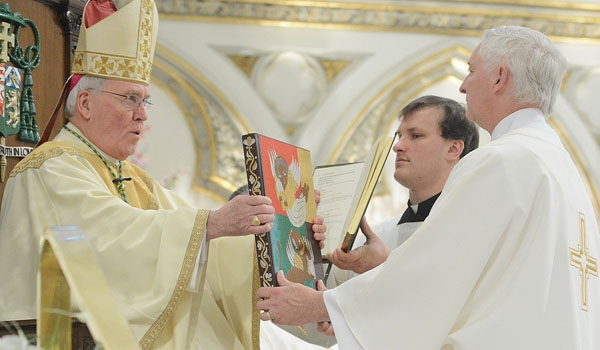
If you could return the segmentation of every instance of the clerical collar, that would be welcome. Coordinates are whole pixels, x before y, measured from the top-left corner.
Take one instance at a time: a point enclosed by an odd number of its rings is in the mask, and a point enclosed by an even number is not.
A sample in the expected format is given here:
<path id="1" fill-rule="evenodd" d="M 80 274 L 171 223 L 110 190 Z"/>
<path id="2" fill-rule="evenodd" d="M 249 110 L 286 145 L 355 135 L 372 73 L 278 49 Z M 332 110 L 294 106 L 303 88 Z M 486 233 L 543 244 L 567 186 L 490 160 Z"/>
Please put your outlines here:
<path id="1" fill-rule="evenodd" d="M 526 108 L 514 112 L 499 122 L 494 129 L 491 135 L 491 142 L 507 134 L 521 130 L 526 130 L 530 133 L 535 133 L 539 137 L 563 149 L 564 147 L 559 136 L 556 132 L 547 122 L 545 117 L 540 109 L 534 108 Z"/>
<path id="2" fill-rule="evenodd" d="M 545 123 L 545 118 L 541 110 L 537 108 L 526 108 L 514 112 L 509 115 L 500 121 L 496 126 L 492 132 L 491 136 L 491 140 L 495 140 L 513 130 L 518 129 L 530 124 L 539 123 Z"/>
<path id="3" fill-rule="evenodd" d="M 417 209 L 415 213 L 411 207 L 411 203 L 409 199 L 407 203 L 408 207 L 403 214 L 398 223 L 398 225 L 407 222 L 420 222 L 424 221 L 429 214 L 435 202 L 441 194 L 441 192 L 417 204 Z"/>
<path id="4" fill-rule="evenodd" d="M 70 134 L 79 140 L 77 141 L 80 141 L 86 143 L 86 141 L 91 143 L 83 134 L 80 129 L 76 127 L 73 123 L 69 122 L 65 126 L 69 129 L 76 132 L 80 137 L 76 136 L 72 134 Z M 95 147 L 94 147 L 108 163 L 112 164 L 116 166 L 117 166 L 119 162 L 120 161 L 106 154 L 106 153 Z M 94 150 L 90 149 L 91 153 L 95 153 Z M 85 140 L 81 140 L 82 137 Z"/>
<path id="5" fill-rule="evenodd" d="M 122 200 L 126 203 L 128 202 L 127 200 L 124 181 L 131 181 L 133 178 L 124 178 L 123 175 L 121 160 L 117 162 L 116 166 L 118 170 L 118 175 L 109 164 L 107 160 L 99 150 L 87 139 L 83 135 L 76 131 L 70 128 L 75 126 L 69 123 L 69 125 L 64 125 L 62 128 L 74 136 L 82 142 L 92 150 L 95 155 L 99 157 L 106 167 L 112 177 L 112 182 L 114 183 L 117 190 Z"/>

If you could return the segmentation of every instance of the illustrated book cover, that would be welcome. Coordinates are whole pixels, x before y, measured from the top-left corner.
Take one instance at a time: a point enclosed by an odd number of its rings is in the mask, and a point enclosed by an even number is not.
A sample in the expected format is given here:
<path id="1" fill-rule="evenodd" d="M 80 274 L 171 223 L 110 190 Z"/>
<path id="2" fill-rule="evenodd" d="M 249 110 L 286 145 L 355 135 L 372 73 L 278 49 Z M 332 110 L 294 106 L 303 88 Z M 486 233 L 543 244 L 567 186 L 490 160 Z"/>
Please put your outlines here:
<path id="1" fill-rule="evenodd" d="M 312 221 L 316 214 L 315 188 L 313 183 L 311 158 L 308 150 L 256 133 L 242 135 L 242 141 L 249 191 L 249 195 L 263 195 L 271 198 L 275 211 L 274 225 L 270 232 L 255 236 L 255 245 L 261 286 L 277 286 L 276 274 L 279 270 L 283 270 L 288 280 L 316 288 L 316 281 L 324 277 L 320 246 L 313 236 Z"/>

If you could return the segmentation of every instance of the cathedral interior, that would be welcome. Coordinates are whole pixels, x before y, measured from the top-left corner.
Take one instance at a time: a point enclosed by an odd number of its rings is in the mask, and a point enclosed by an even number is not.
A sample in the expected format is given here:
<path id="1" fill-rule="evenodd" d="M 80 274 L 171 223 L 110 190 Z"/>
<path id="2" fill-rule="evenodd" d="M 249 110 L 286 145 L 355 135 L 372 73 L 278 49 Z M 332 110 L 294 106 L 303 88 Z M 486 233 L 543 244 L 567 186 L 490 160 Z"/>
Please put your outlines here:
<path id="1" fill-rule="evenodd" d="M 399 125 L 398 115 L 403 106 L 419 96 L 434 94 L 466 102 L 459 88 L 468 71 L 468 61 L 486 29 L 506 25 L 530 27 L 546 34 L 567 58 L 568 66 L 550 121 L 577 166 L 590 194 L 598 219 L 600 215 L 600 27 L 600 0 L 448 0 L 444 1 L 392 0 L 220 0 L 155 0 L 159 15 L 159 30 L 149 91 L 154 105 L 136 152 L 130 159 L 160 181 L 198 207 L 211 209 L 220 207 L 237 188 L 247 182 L 242 141 L 243 134 L 258 133 L 310 150 L 312 166 L 362 161 L 380 135 L 393 135 Z M 83 8 L 87 0 L 30 0 L 28 10 L 44 3 L 45 9 L 22 14 L 26 17 L 37 16 L 40 27 L 52 21 L 61 22 L 63 36 L 42 33 L 44 47 L 57 51 L 63 44 L 65 68 L 52 61 L 44 74 L 62 85 L 68 73 L 69 47 L 74 52 Z M 375 223 L 405 211 L 408 191 L 393 180 L 394 156 L 391 151 L 366 212 L 368 222 Z M 35 97 L 41 102 L 38 114 L 48 116 L 60 93 L 46 89 Z M 311 340 L 326 346 L 332 341 L 309 330 Z M 18 11 L 24 0 L 0 0 Z M 489 133 L 480 129 L 480 145 L 490 141 Z M 0 44 L 8 39 L 0 27 Z M 33 73 L 40 90 L 43 78 Z M 9 168 L 18 162 L 17 156 L 9 160 Z M 288 331 L 301 336 L 297 328 L 289 327 Z M 51 56 L 48 51 L 41 53 L 46 60 Z M 56 11 L 56 16 L 51 16 L 48 7 Z"/>
<path id="2" fill-rule="evenodd" d="M 257 132 L 310 150 L 313 166 L 363 160 L 372 143 L 381 135 L 394 133 L 398 124 L 398 112 L 407 102 L 421 95 L 434 94 L 465 101 L 458 89 L 467 72 L 467 62 L 485 29 L 503 25 L 521 25 L 544 32 L 556 43 L 568 60 L 568 70 L 550 120 L 581 171 L 598 210 L 600 202 L 600 100 L 595 97 L 600 86 L 600 2 L 511 0 L 505 1 L 480 0 L 420 1 L 407 0 L 369 1 L 312 1 L 308 2 L 243 0 L 233 1 L 156 0 L 160 16 L 160 28 L 153 70 L 151 92 L 155 106 L 147 123 L 148 127 L 134 159 L 152 174 L 193 202 L 206 206 L 220 205 L 236 187 L 246 182 L 241 137 L 244 133 Z M 393 154 L 387 163 L 366 216 L 375 221 L 401 212 L 406 206 L 407 191 L 393 181 Z M 481 130 L 481 145 L 489 141 L 489 134 Z"/>

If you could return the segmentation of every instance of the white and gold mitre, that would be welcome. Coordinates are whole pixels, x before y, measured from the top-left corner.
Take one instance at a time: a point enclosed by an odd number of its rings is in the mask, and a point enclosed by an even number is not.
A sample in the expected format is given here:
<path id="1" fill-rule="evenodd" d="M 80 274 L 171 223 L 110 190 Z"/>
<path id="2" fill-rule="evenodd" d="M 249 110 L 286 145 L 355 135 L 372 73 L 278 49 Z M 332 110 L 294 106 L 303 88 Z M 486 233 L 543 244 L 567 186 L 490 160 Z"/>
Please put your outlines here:
<path id="1" fill-rule="evenodd" d="M 72 74 L 85 74 L 111 79 L 115 79 L 136 82 L 149 85 L 154 52 L 158 30 L 158 12 L 155 5 L 154 0 L 116 0 L 115 4 L 126 3 L 116 11 L 88 28 L 85 24 L 85 8 L 79 36 L 78 45 L 74 55 L 74 62 L 71 70 Z"/>

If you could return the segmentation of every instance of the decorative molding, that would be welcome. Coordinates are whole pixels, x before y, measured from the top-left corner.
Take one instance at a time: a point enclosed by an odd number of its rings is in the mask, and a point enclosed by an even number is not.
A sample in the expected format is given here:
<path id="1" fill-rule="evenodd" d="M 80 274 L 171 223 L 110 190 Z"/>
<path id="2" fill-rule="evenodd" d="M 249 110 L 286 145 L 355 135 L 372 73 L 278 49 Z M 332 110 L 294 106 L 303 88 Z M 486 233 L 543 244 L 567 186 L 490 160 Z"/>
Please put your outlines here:
<path id="1" fill-rule="evenodd" d="M 269 108 L 282 126 L 292 131 L 298 126 L 310 120 L 314 115 L 315 111 L 326 97 L 328 89 L 328 82 L 324 71 L 318 60 L 309 53 L 293 50 L 281 50 L 266 54 L 260 57 L 252 71 L 251 81 L 256 93 Z M 295 82 L 290 85 L 290 81 Z"/>
<path id="2" fill-rule="evenodd" d="M 585 150 L 581 147 L 577 147 L 569 137 L 568 133 L 564 125 L 564 121 L 557 117 L 551 115 L 548 119 L 549 123 L 558 134 L 566 149 L 572 157 L 575 164 L 579 171 L 592 199 L 592 204 L 599 222 L 600 224 L 600 181 L 597 181 L 598 177 L 595 175 L 593 167 L 586 164 L 585 154 Z"/>
<path id="3" fill-rule="evenodd" d="M 331 153 L 328 163 L 354 162 L 363 159 L 373 143 L 379 136 L 387 133 L 397 122 L 398 115 L 402 107 L 431 87 L 447 79 L 455 79 L 460 82 L 464 77 L 466 70 L 461 66 L 469 60 L 470 52 L 467 48 L 455 45 L 441 49 L 437 52 L 421 60 L 416 64 L 403 70 L 398 76 L 394 78 L 375 95 L 353 119 L 343 134 L 343 138 L 337 145 L 335 150 Z"/>
<path id="4" fill-rule="evenodd" d="M 54 7 L 60 7 L 65 6 L 68 2 L 70 0 L 35 0 L 35 1 L 43 4 L 46 5 Z"/>
<path id="5" fill-rule="evenodd" d="M 323 58 L 318 58 L 319 62 L 325 73 L 328 83 L 330 83 L 334 80 L 336 76 L 350 65 L 351 60 L 345 59 L 336 59 L 338 60 Z"/>
<path id="6" fill-rule="evenodd" d="M 227 57 L 249 78 L 250 78 L 252 70 L 255 64 L 259 57 L 258 55 L 246 55 L 228 54 Z"/>
<path id="7" fill-rule="evenodd" d="M 73 61 L 73 55 L 78 42 L 79 30 L 81 23 L 83 14 L 83 10 L 88 0 L 34 0 L 55 9 L 58 14 L 60 20 L 63 27 L 63 31 L 68 38 L 69 42 L 71 57 L 71 64 Z"/>
<path id="8" fill-rule="evenodd" d="M 82 20 L 82 15 L 83 14 L 68 10 L 63 14 L 63 22 L 68 30 L 69 40 L 69 46 L 70 50 L 69 50 L 71 57 L 71 63 L 73 62 L 73 58 L 78 42 L 79 31 Z"/>
<path id="9" fill-rule="evenodd" d="M 333 55 L 300 51 L 285 51 L 259 50 L 242 47 L 215 47 L 216 50 L 222 53 L 234 63 L 248 78 L 263 101 L 272 111 L 289 136 L 293 136 L 298 126 L 315 116 L 313 112 L 329 91 L 329 86 L 339 74 L 355 62 L 359 61 L 363 56 L 349 53 L 345 54 L 337 53 Z M 258 81 L 273 80 L 274 70 L 278 70 L 272 66 L 278 66 L 290 80 L 304 81 L 298 84 L 306 88 L 303 89 L 281 88 L 274 87 L 266 88 Z M 278 98 L 287 93 L 291 94 L 302 102 L 297 104 L 303 107 L 293 110 L 288 98 Z M 294 55 L 294 60 L 282 60 L 288 63 L 278 61 L 279 55 Z M 322 91 L 307 91 L 307 86 L 317 87 L 322 86 Z M 280 106 L 279 101 L 287 101 Z M 272 78 L 264 78 L 265 74 Z M 274 93 L 280 96 L 273 97 Z M 285 108 L 285 114 L 281 112 Z M 292 115 L 293 111 L 298 113 Z"/>
<path id="10" fill-rule="evenodd" d="M 589 130 L 594 136 L 600 146 L 600 116 L 597 112 L 597 105 L 595 97 L 600 86 L 600 65 L 592 66 L 574 65 L 569 67 L 561 88 L 561 93 L 565 96 L 577 113 L 581 120 L 585 123 Z"/>
<path id="11" fill-rule="evenodd" d="M 348 59 L 332 59 L 320 57 L 314 55 L 310 55 L 319 61 L 318 62 L 325 73 L 328 83 L 331 83 L 339 73 L 348 67 L 352 60 Z M 250 55 L 234 54 L 225 54 L 247 77 L 251 77 L 252 70 L 256 62 L 263 54 L 255 54 Z"/>
<path id="12" fill-rule="evenodd" d="M 154 58 L 152 84 L 156 85 L 171 93 L 173 99 L 185 113 L 185 117 L 194 139 L 196 156 L 195 172 L 193 178 L 193 189 L 203 194 L 209 195 L 218 200 L 224 202 L 237 187 L 247 182 L 245 172 L 241 141 L 240 135 L 249 132 L 248 127 L 240 116 L 219 91 L 195 69 L 162 46 L 157 45 Z"/>
<path id="13" fill-rule="evenodd" d="M 321 27 L 354 30 L 400 31 L 426 33 L 457 34 L 479 36 L 484 29 L 509 24 L 526 26 L 543 32 L 554 39 L 587 39 L 600 40 L 600 5 L 587 3 L 518 1 L 433 1 L 428 3 L 405 0 L 396 1 L 392 4 L 375 4 L 370 2 L 286 1 L 260 1 L 246 0 L 230 1 L 174 0 L 157 0 L 157 5 L 162 17 L 166 18 L 234 23 L 254 23 L 264 25 L 310 27 Z"/>
<path id="14" fill-rule="evenodd" d="M 80 15 L 83 13 L 83 9 L 88 0 L 34 0 L 37 2 L 53 7 L 64 8 L 75 12 Z"/>

